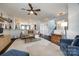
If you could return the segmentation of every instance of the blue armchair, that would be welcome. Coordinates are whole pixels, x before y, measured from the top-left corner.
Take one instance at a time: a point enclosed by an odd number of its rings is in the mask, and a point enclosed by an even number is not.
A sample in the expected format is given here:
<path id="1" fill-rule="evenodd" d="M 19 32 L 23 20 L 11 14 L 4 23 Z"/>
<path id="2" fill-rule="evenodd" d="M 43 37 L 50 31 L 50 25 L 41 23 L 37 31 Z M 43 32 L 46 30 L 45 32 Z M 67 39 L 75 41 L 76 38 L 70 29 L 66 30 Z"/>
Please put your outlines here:
<path id="1" fill-rule="evenodd" d="M 70 46 L 73 40 L 69 39 L 61 39 L 60 41 L 60 45 L 59 43 L 61 51 L 65 54 L 63 55 L 68 55 L 68 46 Z"/>
<path id="2" fill-rule="evenodd" d="M 75 46 L 68 46 L 68 53 L 67 51 L 68 55 L 69 56 L 79 56 L 79 47 Z"/>
<path id="3" fill-rule="evenodd" d="M 65 56 L 79 56 L 79 36 L 77 35 L 74 40 L 70 39 L 61 39 L 60 42 L 60 48 L 62 52 L 63 52 Z"/>

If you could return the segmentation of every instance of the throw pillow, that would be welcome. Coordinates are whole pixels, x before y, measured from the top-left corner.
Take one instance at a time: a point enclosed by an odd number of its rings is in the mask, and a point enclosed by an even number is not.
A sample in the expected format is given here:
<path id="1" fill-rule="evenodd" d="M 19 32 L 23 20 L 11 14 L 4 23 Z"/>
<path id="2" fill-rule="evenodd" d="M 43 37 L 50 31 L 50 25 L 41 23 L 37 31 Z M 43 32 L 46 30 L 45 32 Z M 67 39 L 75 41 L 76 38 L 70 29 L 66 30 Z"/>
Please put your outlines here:
<path id="1" fill-rule="evenodd" d="M 79 35 L 76 35 L 75 39 L 79 39 Z"/>
<path id="2" fill-rule="evenodd" d="M 74 39 L 71 44 L 72 47 L 76 39 Z"/>
<path id="3" fill-rule="evenodd" d="M 79 39 L 74 39 L 71 45 L 72 46 L 79 46 Z"/>

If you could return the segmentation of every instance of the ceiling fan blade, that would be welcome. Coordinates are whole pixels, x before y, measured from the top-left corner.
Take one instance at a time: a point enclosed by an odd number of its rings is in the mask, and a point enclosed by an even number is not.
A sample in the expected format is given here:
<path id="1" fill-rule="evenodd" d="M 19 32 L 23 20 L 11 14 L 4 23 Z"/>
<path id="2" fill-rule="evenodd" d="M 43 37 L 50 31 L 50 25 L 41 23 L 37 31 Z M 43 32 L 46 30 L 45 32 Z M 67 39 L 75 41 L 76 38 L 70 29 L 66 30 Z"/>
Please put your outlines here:
<path id="1" fill-rule="evenodd" d="M 32 11 L 33 8 L 31 4 L 30 3 L 28 4 Z"/>
<path id="2" fill-rule="evenodd" d="M 0 17 L 0 22 L 4 22 L 5 21 L 1 18 Z"/>
<path id="3" fill-rule="evenodd" d="M 34 14 L 37 15 L 37 13 L 33 11 Z"/>
<path id="4" fill-rule="evenodd" d="M 26 11 L 30 11 L 32 10 L 28 10 Z"/>
<path id="5" fill-rule="evenodd" d="M 33 10 L 36 11 L 42 11 L 39 9 L 35 9 L 37 10 Z"/>
<path id="6" fill-rule="evenodd" d="M 1 16 L 2 18 L 3 14 L 1 11 Z"/>

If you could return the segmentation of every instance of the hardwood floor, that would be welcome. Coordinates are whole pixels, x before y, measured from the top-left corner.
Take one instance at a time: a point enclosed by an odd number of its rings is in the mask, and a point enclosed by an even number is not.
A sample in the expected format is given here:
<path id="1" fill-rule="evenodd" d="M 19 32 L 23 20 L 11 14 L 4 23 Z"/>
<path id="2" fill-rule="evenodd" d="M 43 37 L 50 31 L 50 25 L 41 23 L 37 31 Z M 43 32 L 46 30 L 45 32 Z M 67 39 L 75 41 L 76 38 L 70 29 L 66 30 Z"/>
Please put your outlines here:
<path id="1" fill-rule="evenodd" d="M 4 53 L 11 45 L 16 39 L 11 39 L 11 41 L 0 53 L 0 55 Z"/>

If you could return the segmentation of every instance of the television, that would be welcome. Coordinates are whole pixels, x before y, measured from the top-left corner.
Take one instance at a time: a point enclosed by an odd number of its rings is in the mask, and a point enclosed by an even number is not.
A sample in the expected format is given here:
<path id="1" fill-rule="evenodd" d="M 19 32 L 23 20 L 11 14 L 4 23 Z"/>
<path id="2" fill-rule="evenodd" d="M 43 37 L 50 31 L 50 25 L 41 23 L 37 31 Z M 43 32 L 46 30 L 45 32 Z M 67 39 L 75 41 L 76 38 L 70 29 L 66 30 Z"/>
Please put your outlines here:
<path id="1" fill-rule="evenodd" d="M 3 33 L 3 28 L 0 28 L 0 34 Z"/>

